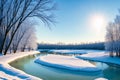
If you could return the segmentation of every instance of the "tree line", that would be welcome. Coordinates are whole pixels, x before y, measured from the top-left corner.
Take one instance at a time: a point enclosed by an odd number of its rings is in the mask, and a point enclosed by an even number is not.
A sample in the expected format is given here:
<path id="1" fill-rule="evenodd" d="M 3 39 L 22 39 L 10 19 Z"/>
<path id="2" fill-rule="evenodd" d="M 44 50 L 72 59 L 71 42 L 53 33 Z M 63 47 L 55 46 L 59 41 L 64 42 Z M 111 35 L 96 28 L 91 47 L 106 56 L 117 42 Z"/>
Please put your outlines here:
<path id="1" fill-rule="evenodd" d="M 110 22 L 107 27 L 106 32 L 107 30 L 106 37 L 105 49 L 110 52 L 110 56 L 116 56 L 120 57 L 120 15 L 119 13 L 119 15 L 117 15 L 113 22 Z M 120 10 L 119 12 L 120 13 Z"/>
<path id="2" fill-rule="evenodd" d="M 18 51 L 25 51 L 26 49 L 31 50 L 36 49 L 37 45 L 36 44 L 36 40 L 35 29 L 33 21 L 30 21 L 35 18 L 39 18 L 45 25 L 48 25 L 53 22 L 53 19 L 54 17 L 52 13 L 52 9 L 53 11 L 55 7 L 53 2 L 51 1 L 53 0 L 0 0 L 0 53 L 6 55 L 8 53 L 12 53 L 12 52 L 16 53 Z"/>
<path id="3" fill-rule="evenodd" d="M 41 44 L 43 43 L 39 44 L 38 45 L 38 49 L 90 49 L 103 50 L 105 49 L 104 42 L 97 42 L 93 43 L 89 43 L 75 44 Z"/>

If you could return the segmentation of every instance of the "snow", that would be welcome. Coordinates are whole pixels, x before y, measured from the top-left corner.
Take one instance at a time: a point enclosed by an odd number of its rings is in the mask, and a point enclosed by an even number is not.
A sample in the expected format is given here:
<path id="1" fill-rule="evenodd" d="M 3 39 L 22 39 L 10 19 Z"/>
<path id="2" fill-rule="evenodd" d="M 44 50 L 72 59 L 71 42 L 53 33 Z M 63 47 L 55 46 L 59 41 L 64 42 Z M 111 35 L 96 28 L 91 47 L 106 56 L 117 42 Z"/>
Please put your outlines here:
<path id="1" fill-rule="evenodd" d="M 23 58 L 22 57 L 30 55 L 40 53 L 37 51 L 32 51 L 30 52 L 21 52 L 14 54 L 8 54 L 4 56 L 0 56 L 0 79 L 7 80 L 22 80 L 20 79 L 24 80 L 22 79 L 27 80 L 41 80 L 41 79 L 34 76 L 28 74 L 24 72 L 13 67 L 8 64 L 9 63 L 19 58 Z"/>
<path id="2" fill-rule="evenodd" d="M 20 78 L 17 78 L 19 77 L 9 75 L 2 71 L 0 71 L 0 80 L 8 80 L 9 79 L 14 80 L 12 79 L 20 80 Z"/>
<path id="3" fill-rule="evenodd" d="M 75 71 L 79 71 L 82 72 L 80 71 L 89 72 L 100 72 L 101 70 L 94 65 L 86 61 L 78 59 L 73 57 L 67 56 L 57 55 L 53 55 L 51 54 L 50 56 L 50 54 L 46 56 L 42 56 L 36 59 L 35 62 L 35 63 L 42 64 L 43 65 L 52 67 L 57 68 L 65 69 Z"/>
<path id="4" fill-rule="evenodd" d="M 101 62 L 110 63 L 120 65 L 120 58 L 116 57 L 111 57 L 110 58 L 109 53 L 87 53 L 89 54 L 85 54 L 78 56 L 75 57 L 77 58 L 89 60 Z"/>
<path id="5" fill-rule="evenodd" d="M 94 53 L 97 52 L 101 52 L 101 50 L 49 50 L 48 52 L 58 53 L 67 54 L 81 54 L 92 53 L 90 52 Z"/>
<path id="6" fill-rule="evenodd" d="M 109 79 L 103 78 L 97 78 L 94 80 L 107 80 Z"/>

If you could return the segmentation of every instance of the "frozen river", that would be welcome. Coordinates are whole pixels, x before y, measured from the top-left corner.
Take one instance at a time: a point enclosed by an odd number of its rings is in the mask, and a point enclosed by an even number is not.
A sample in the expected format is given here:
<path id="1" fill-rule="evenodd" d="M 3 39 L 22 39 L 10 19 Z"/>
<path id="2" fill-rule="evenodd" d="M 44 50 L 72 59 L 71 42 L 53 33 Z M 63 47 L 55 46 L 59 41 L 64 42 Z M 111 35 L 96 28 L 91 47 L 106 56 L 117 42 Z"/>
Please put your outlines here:
<path id="1" fill-rule="evenodd" d="M 44 80 L 93 80 L 97 78 L 103 77 L 108 79 L 109 80 L 120 80 L 120 75 L 119 77 L 120 71 L 120 66 L 111 64 L 107 64 L 99 62 L 88 61 L 90 62 L 98 67 L 102 69 L 102 72 L 98 74 L 91 73 L 81 72 L 74 72 L 66 70 L 60 69 L 49 67 L 34 63 L 35 58 L 39 56 L 43 56 L 48 54 L 50 53 L 45 52 L 43 53 L 41 53 L 37 55 L 33 55 L 29 56 L 19 59 L 16 60 L 9 64 L 12 66 L 25 72 L 34 76 L 36 76 L 42 78 Z M 68 53 L 68 56 L 75 56 L 73 55 L 69 55 Z"/>

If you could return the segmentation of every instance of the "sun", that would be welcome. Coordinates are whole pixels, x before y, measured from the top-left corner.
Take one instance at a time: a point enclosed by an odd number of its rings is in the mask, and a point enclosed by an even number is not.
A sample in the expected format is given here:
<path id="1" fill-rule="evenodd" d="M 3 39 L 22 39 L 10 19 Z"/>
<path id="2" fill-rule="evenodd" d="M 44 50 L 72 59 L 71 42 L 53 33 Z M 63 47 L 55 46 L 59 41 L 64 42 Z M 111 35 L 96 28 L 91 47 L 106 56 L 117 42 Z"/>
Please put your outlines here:
<path id="1" fill-rule="evenodd" d="M 90 25 L 94 30 L 99 31 L 100 31 L 106 27 L 106 21 L 107 21 L 104 15 L 100 14 L 95 14 L 91 16 L 90 19 Z"/>

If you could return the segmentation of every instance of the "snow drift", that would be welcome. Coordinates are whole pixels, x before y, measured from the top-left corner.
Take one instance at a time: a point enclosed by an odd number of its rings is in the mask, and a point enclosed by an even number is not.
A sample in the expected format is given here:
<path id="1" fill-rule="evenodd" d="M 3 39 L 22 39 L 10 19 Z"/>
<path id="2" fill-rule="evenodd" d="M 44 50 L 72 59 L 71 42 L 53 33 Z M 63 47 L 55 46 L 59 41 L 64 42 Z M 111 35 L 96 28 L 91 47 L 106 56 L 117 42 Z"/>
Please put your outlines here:
<path id="1" fill-rule="evenodd" d="M 81 71 L 88 72 L 97 72 L 102 71 L 94 65 L 86 61 L 82 60 L 72 57 L 68 56 L 54 55 L 46 55 L 48 56 L 43 56 L 36 59 L 35 62 L 36 63 L 51 67 L 64 69 L 68 70 L 77 71 L 83 72 Z"/>
<path id="2" fill-rule="evenodd" d="M 108 63 L 120 65 L 120 58 L 116 57 L 110 57 L 108 53 L 87 53 L 89 54 L 79 55 L 81 56 L 76 56 L 76 58 L 82 59 L 95 61 Z"/>

